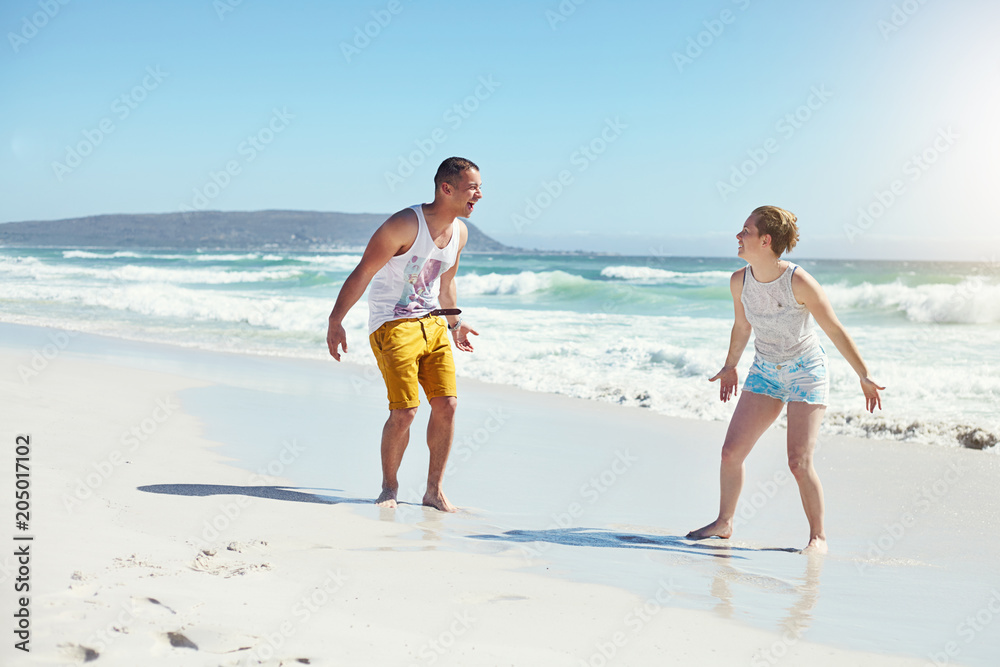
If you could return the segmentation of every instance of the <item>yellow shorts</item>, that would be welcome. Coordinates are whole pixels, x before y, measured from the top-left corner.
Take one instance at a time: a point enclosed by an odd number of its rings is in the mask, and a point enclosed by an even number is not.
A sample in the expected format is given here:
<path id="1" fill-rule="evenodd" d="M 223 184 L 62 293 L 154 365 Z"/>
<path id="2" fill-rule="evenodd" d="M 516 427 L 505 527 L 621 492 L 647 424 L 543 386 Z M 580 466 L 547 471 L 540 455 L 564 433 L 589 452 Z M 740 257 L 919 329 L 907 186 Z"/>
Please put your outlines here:
<path id="1" fill-rule="evenodd" d="M 390 410 L 417 407 L 419 403 L 418 382 L 423 388 L 428 400 L 442 396 L 457 396 L 454 361 L 447 333 L 447 324 L 441 316 L 412 318 L 388 321 L 370 335 L 370 344 L 386 384 Z"/>

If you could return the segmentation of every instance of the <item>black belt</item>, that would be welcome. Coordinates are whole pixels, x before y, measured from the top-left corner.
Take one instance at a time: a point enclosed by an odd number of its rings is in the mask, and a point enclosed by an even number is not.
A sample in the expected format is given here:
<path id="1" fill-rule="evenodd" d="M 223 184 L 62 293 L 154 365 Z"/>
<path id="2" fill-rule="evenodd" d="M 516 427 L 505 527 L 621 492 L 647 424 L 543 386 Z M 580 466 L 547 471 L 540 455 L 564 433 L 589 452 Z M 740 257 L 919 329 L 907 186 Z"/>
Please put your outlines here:
<path id="1" fill-rule="evenodd" d="M 434 316 L 440 316 L 459 315 L 462 311 L 457 308 L 448 308 L 444 309 L 437 309 L 430 312 L 423 317 Z"/>

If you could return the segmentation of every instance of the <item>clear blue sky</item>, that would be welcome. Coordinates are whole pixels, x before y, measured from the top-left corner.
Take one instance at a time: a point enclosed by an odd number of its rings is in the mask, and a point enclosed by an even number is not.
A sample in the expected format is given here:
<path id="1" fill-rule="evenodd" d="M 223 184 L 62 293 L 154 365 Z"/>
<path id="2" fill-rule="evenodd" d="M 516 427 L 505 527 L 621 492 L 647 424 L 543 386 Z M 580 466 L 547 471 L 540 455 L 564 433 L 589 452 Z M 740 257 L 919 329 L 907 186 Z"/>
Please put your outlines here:
<path id="1" fill-rule="evenodd" d="M 605 0 L 462 2 L 415 0 L 266 2 L 259 0 L 102 1 L 8 0 L 0 5 L 0 222 L 65 218 L 102 213 L 179 211 L 185 207 L 227 210 L 288 209 L 387 213 L 432 197 L 432 175 L 441 159 L 458 154 L 481 166 L 485 197 L 471 220 L 506 243 L 529 247 L 600 250 L 638 254 L 732 255 L 735 234 L 752 208 L 770 202 L 798 214 L 803 239 L 796 257 L 987 258 L 1000 239 L 997 194 L 1000 148 L 1000 4 L 992 0 L 847 0 L 835 3 L 720 0 L 713 2 L 612 2 Z"/>

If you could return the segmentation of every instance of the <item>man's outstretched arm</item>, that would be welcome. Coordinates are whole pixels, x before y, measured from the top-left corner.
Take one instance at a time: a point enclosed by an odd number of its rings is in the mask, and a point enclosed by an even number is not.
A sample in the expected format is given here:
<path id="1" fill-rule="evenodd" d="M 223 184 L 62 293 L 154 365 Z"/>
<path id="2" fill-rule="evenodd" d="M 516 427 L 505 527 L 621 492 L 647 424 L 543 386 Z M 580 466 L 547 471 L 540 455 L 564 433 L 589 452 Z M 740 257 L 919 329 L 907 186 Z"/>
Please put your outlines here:
<path id="1" fill-rule="evenodd" d="M 345 354 L 348 348 L 346 332 L 342 324 L 343 320 L 347 313 L 361 298 L 375 274 L 394 256 L 412 244 L 416 236 L 416 217 L 412 210 L 406 209 L 391 216 L 372 236 L 358 265 L 347 278 L 342 286 L 335 305 L 329 317 L 327 341 L 330 353 L 336 360 L 340 360 L 340 347 Z"/>
<path id="2" fill-rule="evenodd" d="M 466 225 L 458 220 L 460 237 L 460 247 L 455 263 L 448 271 L 441 275 L 439 302 L 442 308 L 457 308 L 457 288 L 455 283 L 461 252 L 467 241 L 468 234 Z M 452 331 L 455 342 L 457 348 L 463 351 L 472 352 L 473 347 L 468 339 L 468 334 L 479 335 L 477 331 L 463 321 L 459 326 Z M 462 319 L 457 316 L 446 316 L 449 328 Z"/>

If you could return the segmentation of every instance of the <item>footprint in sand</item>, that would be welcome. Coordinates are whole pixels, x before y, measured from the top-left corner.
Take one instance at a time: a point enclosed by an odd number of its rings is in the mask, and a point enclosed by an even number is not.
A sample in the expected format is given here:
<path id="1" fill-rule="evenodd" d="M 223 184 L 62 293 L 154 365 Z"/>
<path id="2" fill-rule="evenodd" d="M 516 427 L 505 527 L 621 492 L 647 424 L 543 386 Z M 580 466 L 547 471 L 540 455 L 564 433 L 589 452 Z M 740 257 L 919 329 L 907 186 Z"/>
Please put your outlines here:
<path id="1" fill-rule="evenodd" d="M 243 576 L 255 572 L 272 570 L 272 566 L 269 562 L 257 563 L 249 563 L 241 561 L 227 561 L 223 558 L 213 549 L 207 549 L 201 551 L 197 557 L 189 566 L 193 570 L 227 578 L 235 576 Z"/>
<path id="2" fill-rule="evenodd" d="M 255 548 L 259 550 L 264 547 L 266 547 L 268 543 L 266 541 L 258 540 L 253 540 L 247 543 L 236 541 L 230 542 L 226 547 L 228 551 L 234 551 L 240 553 L 247 548 Z"/>
<path id="3" fill-rule="evenodd" d="M 70 658 L 77 661 L 90 662 L 98 659 L 100 654 L 95 650 L 89 647 L 75 644 L 62 644 L 57 646 L 70 656 Z"/>
<path id="4" fill-rule="evenodd" d="M 143 598 L 133 598 L 133 610 L 144 605 L 151 605 L 153 609 L 165 611 L 172 615 L 176 615 L 177 612 L 165 604 L 154 598 L 150 597 Z"/>
<path id="5" fill-rule="evenodd" d="M 171 646 L 178 648 L 187 648 L 195 650 L 198 650 L 198 646 L 183 634 L 179 632 L 167 632 L 166 637 Z"/>
<path id="6" fill-rule="evenodd" d="M 209 654 L 223 655 L 246 651 L 263 640 L 262 637 L 242 634 L 230 627 L 197 624 L 183 627 L 159 636 L 160 640 L 170 644 L 174 648 L 186 648 Z"/>

